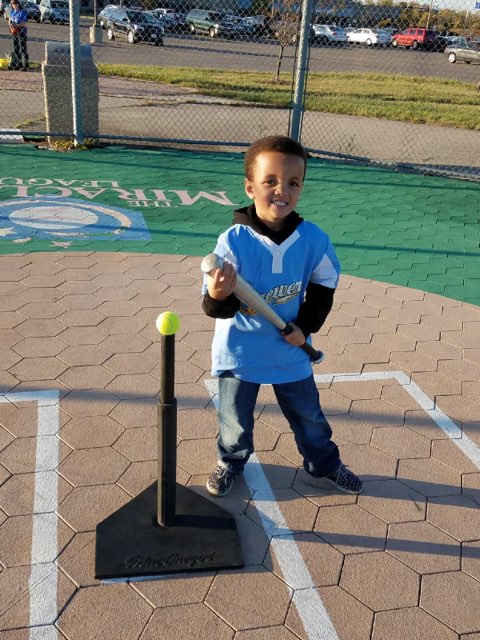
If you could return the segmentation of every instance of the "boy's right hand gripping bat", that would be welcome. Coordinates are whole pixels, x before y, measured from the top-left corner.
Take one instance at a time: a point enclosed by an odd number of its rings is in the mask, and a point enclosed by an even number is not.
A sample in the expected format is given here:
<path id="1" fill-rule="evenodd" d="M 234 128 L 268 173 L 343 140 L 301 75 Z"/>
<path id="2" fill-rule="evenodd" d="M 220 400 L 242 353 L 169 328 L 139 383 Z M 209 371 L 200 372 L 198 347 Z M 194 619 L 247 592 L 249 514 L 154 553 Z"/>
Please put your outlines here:
<path id="1" fill-rule="evenodd" d="M 284 321 L 258 293 L 258 292 L 237 273 L 236 276 L 236 283 L 234 291 L 235 295 L 243 302 L 260 314 L 280 330 L 283 335 L 287 335 L 293 331 L 293 327 Z M 224 262 L 222 258 L 214 253 L 210 253 L 202 260 L 201 269 L 205 274 L 211 274 L 214 270 L 218 268 L 223 271 Z M 300 346 L 309 356 L 313 364 L 317 364 L 323 361 L 324 357 L 324 353 L 315 349 L 308 343 L 306 342 Z"/>

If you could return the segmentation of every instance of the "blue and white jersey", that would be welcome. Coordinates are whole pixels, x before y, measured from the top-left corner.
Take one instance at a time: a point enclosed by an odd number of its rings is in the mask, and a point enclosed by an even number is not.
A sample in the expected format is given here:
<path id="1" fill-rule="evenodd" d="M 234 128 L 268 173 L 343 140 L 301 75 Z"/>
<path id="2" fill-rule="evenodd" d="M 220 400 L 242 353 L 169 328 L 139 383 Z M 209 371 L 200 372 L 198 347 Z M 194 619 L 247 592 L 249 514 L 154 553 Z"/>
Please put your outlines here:
<path id="1" fill-rule="evenodd" d="M 302 221 L 293 233 L 282 243 L 278 245 L 249 226 L 238 224 L 231 227 L 219 237 L 215 253 L 233 264 L 240 275 L 257 291 L 285 322 L 295 321 L 309 281 L 333 289 L 337 287 L 340 271 L 339 263 L 330 239 L 320 228 L 310 222 Z M 308 355 L 301 349 L 286 342 L 279 330 L 252 309 L 243 304 L 233 318 L 216 319 L 215 333 L 212 346 L 212 374 L 217 376 L 228 369 L 238 378 L 257 383 L 282 383 L 303 380 L 312 374 L 312 367 Z M 202 293 L 207 292 L 206 281 Z"/>

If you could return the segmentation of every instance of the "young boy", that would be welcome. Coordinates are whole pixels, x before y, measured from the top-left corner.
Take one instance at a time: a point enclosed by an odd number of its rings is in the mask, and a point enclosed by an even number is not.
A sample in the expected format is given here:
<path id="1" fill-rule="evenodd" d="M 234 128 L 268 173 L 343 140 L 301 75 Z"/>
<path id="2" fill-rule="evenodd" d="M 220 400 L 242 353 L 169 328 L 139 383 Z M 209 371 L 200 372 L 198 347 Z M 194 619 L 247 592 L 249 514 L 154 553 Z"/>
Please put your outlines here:
<path id="1" fill-rule="evenodd" d="M 218 465 L 207 481 L 207 491 L 214 496 L 224 496 L 231 490 L 236 476 L 241 473 L 253 450 L 254 410 L 260 384 L 272 384 L 277 401 L 292 430 L 307 473 L 316 478 L 322 478 L 342 492 L 358 495 L 362 490 L 362 482 L 342 464 L 337 446 L 331 439 L 332 431 L 322 411 L 309 357 L 300 347 L 308 336 L 320 329 L 332 307 L 334 293 L 339 277 L 339 264 L 329 237 L 314 224 L 304 220 L 294 211 L 302 192 L 307 160 L 306 152 L 298 142 L 284 136 L 271 136 L 257 141 L 248 150 L 245 157 L 245 192 L 254 203 L 235 212 L 233 225 L 219 237 L 215 252 L 225 260 L 225 266 L 205 278 L 203 308 L 206 314 L 217 319 L 212 348 L 212 374 L 219 377 L 219 406 Z M 295 329 L 285 337 L 272 325 L 244 304 L 233 294 L 237 271 Z"/>

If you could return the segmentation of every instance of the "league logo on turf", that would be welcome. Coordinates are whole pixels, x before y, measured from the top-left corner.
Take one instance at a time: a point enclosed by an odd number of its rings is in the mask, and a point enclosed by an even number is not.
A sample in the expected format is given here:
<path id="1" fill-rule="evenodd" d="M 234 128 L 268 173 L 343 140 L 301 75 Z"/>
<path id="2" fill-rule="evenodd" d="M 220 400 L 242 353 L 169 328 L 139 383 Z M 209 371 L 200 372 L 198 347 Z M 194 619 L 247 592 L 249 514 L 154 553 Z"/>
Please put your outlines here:
<path id="1" fill-rule="evenodd" d="M 27 196 L 2 201 L 0 208 L 0 239 L 9 241 L 15 244 L 21 244 L 34 240 L 51 240 L 54 246 L 70 246 L 77 240 L 111 241 L 122 240 L 151 240 L 150 235 L 142 215 L 139 212 L 103 204 L 91 203 L 78 199 L 49 196 Z"/>

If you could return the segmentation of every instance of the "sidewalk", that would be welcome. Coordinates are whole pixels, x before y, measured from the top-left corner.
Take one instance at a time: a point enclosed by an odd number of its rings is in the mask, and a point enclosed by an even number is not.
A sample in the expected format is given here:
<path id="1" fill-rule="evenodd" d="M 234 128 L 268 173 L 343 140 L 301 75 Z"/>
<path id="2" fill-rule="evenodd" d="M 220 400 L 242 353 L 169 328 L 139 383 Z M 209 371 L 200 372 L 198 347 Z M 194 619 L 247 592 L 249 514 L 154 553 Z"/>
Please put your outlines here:
<path id="1" fill-rule="evenodd" d="M 289 111 L 282 109 L 258 107 L 233 100 L 206 96 L 193 89 L 122 78 L 99 76 L 99 131 L 105 135 L 174 139 L 215 140 L 229 142 L 250 140 L 252 128 L 260 136 L 288 130 Z M 314 149 L 320 148 L 327 154 L 342 154 L 368 158 L 381 163 L 404 164 L 416 169 L 461 177 L 472 177 L 480 168 L 480 131 L 466 130 L 336 114 L 307 112 L 303 120 L 302 141 L 308 147 Z M 46 127 L 42 77 L 40 71 L 27 74 L 16 72 L 0 73 L 0 88 L 5 107 L 0 114 L 0 129 L 16 128 L 19 123 L 25 123 L 21 130 L 44 131 Z"/>
<path id="2" fill-rule="evenodd" d="M 328 355 L 315 370 L 321 397 L 345 462 L 363 478 L 366 487 L 361 497 L 347 496 L 308 485 L 291 434 L 268 387 L 262 390 L 257 409 L 256 456 L 247 466 L 245 477 L 221 503 L 236 516 L 246 565 L 242 570 L 180 574 L 150 580 L 99 582 L 94 577 L 95 525 L 156 480 L 157 397 L 160 386 L 160 338 L 154 322 L 160 312 L 172 308 L 182 319 L 176 338 L 176 394 L 178 405 L 177 481 L 206 496 L 205 480 L 215 463 L 215 383 L 209 372 L 213 322 L 202 314 L 200 303 L 200 257 L 212 250 L 218 233 L 230 224 L 232 207 L 244 201 L 240 155 L 112 148 L 61 154 L 24 145 L 0 145 L 0 559 L 0 640 L 55 639 L 295 640 L 476 640 L 480 635 L 480 422 L 479 189 L 475 184 L 316 160 L 311 161 L 300 212 L 330 233 L 342 261 L 343 273 L 332 313 L 313 343 Z"/>

